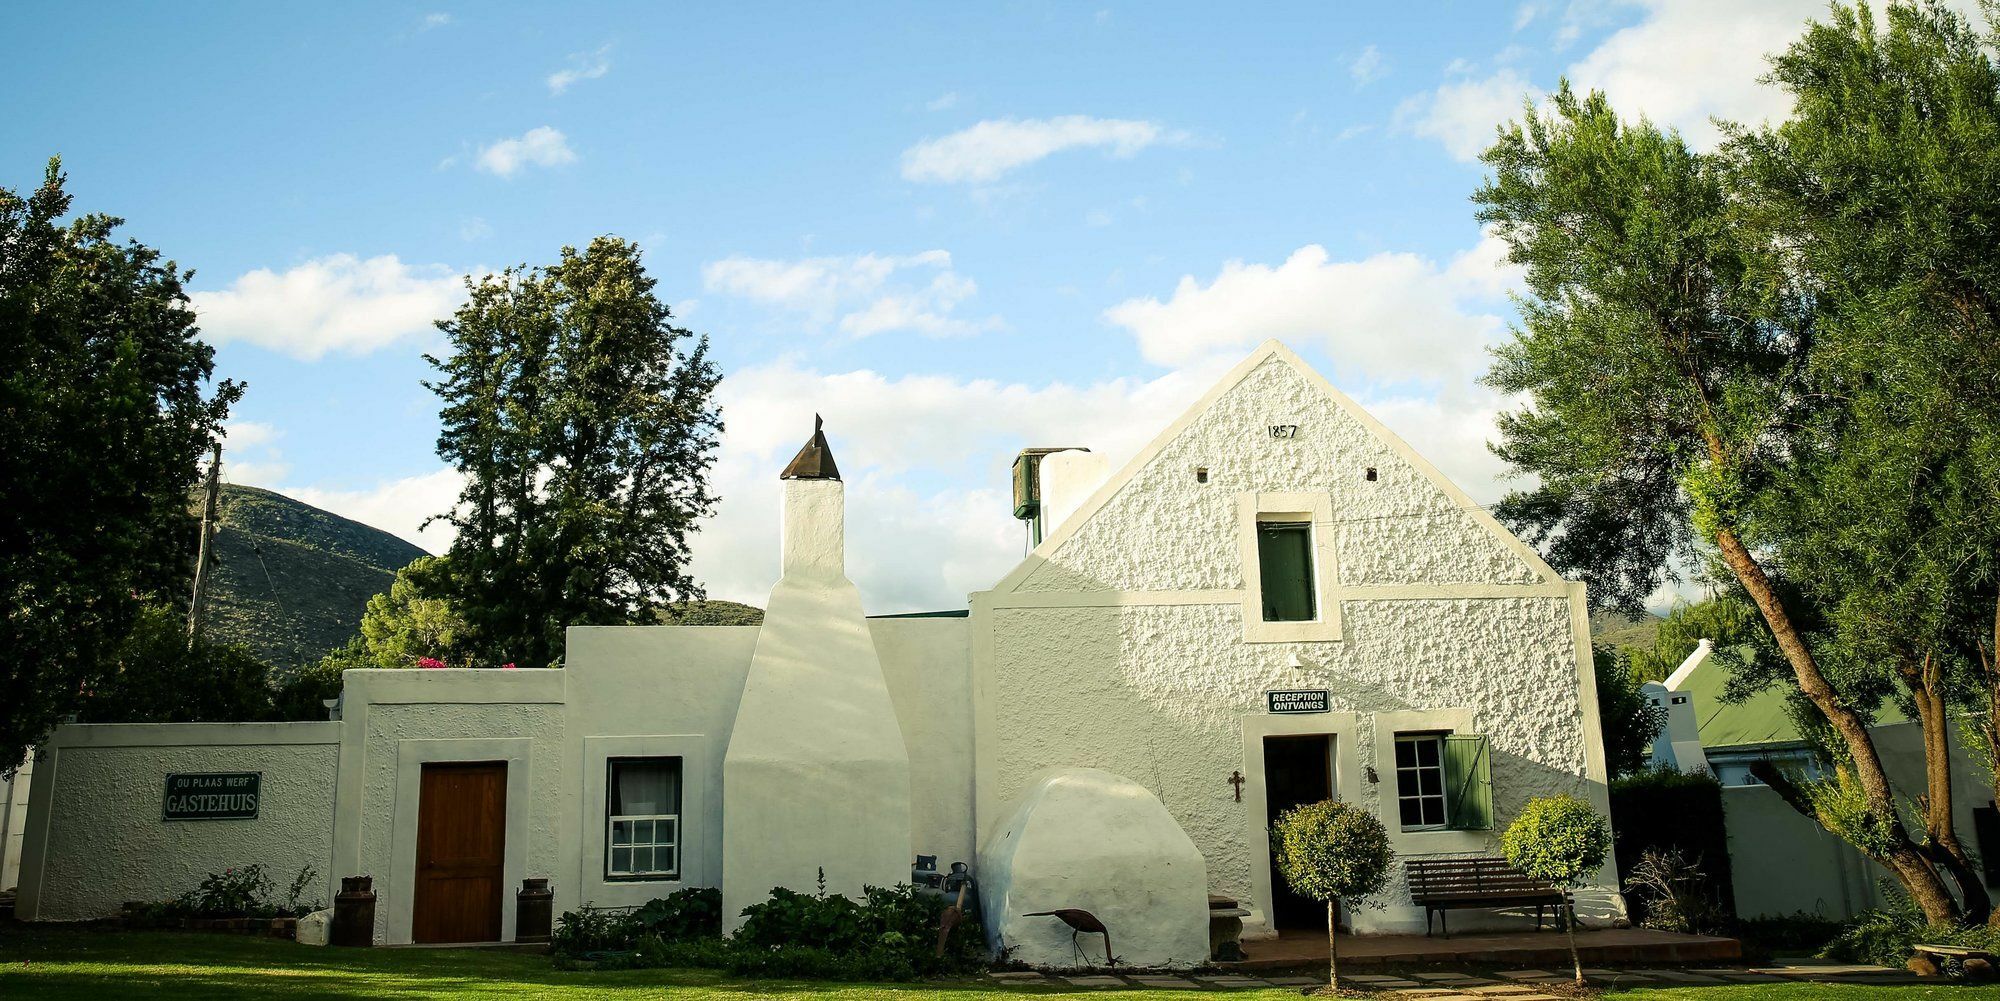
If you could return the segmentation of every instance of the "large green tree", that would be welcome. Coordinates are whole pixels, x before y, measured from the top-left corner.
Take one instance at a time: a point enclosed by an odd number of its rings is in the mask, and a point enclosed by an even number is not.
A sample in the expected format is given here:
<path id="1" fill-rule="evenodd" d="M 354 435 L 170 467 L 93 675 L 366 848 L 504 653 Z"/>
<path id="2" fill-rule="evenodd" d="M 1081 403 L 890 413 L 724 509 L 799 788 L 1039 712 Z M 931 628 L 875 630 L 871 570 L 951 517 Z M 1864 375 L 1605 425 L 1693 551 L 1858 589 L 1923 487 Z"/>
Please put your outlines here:
<path id="1" fill-rule="evenodd" d="M 1969 26 L 1938 6 L 1892 6 L 1887 33 L 1860 11 L 1839 8 L 1775 61 L 1774 81 L 1792 91 L 1800 111 L 1775 129 L 1735 133 L 1728 151 L 1705 155 L 1646 122 L 1623 123 L 1603 97 L 1559 90 L 1548 113 L 1507 128 L 1485 158 L 1496 174 L 1475 197 L 1528 275 L 1521 322 L 1488 380 L 1530 402 L 1502 420 L 1499 454 L 1540 481 L 1502 502 L 1500 516 L 1543 544 L 1554 564 L 1588 579 L 1596 601 L 1631 608 L 1677 567 L 1708 566 L 1757 610 L 1807 733 L 1819 736 L 1838 778 L 1795 800 L 1890 869 L 1933 921 L 1984 917 L 1988 903 L 1950 829 L 1948 771 L 1929 775 L 1921 834 L 1912 832 L 1867 726 L 1884 698 L 1912 700 L 1929 744 L 1942 749 L 1954 666 L 1978 651 L 1967 610 L 1992 607 L 1992 317 L 1986 277 L 1994 259 L 1993 72 Z"/>
<path id="2" fill-rule="evenodd" d="M 1801 277 L 1817 311 L 1815 341 L 1801 376 L 1813 395 L 1795 432 L 1792 471 L 1750 516 L 1812 611 L 1826 669 L 1848 702 L 1863 706 L 1894 698 L 1919 723 L 1925 739 L 1926 783 L 1919 797 L 1924 851 L 1956 880 L 1970 920 L 1987 917 L 1984 884 L 1954 829 L 1949 740 L 1957 710 L 1971 708 L 1992 719 L 1994 691 L 1979 681 L 1980 663 L 2000 627 L 2000 75 L 1971 25 L 1939 4 L 1885 7 L 1881 24 L 1867 7 L 1839 8 L 1773 61 L 1772 79 L 1796 97 L 1796 112 L 1775 127 L 1737 131 L 1729 152 L 1780 269 Z"/>
<path id="3" fill-rule="evenodd" d="M 148 246 L 112 238 L 121 220 L 96 213 L 65 220 L 72 205 L 58 161 L 50 160 L 42 186 L 24 195 L 0 188 L 0 496 L 6 510 L 0 529 L 0 769 L 10 768 L 56 723 L 79 708 L 81 693 L 116 671 L 114 655 L 148 600 L 171 601 L 183 597 L 198 532 L 188 503 L 199 465 L 242 387 L 230 381 L 212 384 L 213 350 L 201 341 L 182 283 L 190 276 Z"/>
<path id="4" fill-rule="evenodd" d="M 581 251 L 565 247 L 557 264 L 533 269 L 521 267 L 469 284 L 470 301 L 440 327 L 453 346 L 449 358 L 432 360 L 442 377 L 429 385 L 443 401 L 439 452 L 468 478 L 448 521 L 457 529 L 442 590 L 467 620 L 466 651 L 478 662 L 538 667 L 561 663 L 564 626 L 649 621 L 659 606 L 704 595 L 688 573 L 688 537 L 716 503 L 707 481 L 721 420 L 711 398 L 720 375 L 708 356 L 708 340 L 676 325 L 643 268 L 636 245 L 602 236 Z"/>

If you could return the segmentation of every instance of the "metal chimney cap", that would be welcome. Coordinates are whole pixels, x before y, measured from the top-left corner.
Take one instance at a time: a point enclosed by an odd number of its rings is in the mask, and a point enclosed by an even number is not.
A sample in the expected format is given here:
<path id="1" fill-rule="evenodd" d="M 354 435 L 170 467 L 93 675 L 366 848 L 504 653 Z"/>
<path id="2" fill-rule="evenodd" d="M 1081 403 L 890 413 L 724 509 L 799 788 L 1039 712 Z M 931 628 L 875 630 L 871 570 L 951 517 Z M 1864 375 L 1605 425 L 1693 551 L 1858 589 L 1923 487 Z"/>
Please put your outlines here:
<path id="1" fill-rule="evenodd" d="M 823 420 L 816 412 L 814 432 L 812 436 L 779 475 L 782 480 L 802 479 L 841 480 L 840 475 L 823 432 Z"/>

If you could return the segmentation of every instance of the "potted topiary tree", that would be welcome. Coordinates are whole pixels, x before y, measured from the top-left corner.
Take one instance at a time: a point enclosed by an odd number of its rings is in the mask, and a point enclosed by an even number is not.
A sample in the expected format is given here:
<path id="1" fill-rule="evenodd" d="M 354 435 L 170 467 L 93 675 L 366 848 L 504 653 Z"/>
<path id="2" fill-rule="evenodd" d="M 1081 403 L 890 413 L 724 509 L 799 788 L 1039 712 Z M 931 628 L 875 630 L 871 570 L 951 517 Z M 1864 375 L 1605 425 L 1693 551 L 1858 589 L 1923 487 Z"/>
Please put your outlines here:
<path id="1" fill-rule="evenodd" d="M 1280 815 L 1271 834 L 1279 872 L 1296 893 L 1327 904 L 1330 989 L 1337 990 L 1337 944 L 1335 940 L 1336 905 L 1343 900 L 1350 906 L 1370 904 L 1370 898 L 1382 891 L 1387 881 L 1392 854 L 1385 828 L 1371 813 L 1334 800 L 1300 805 Z"/>
<path id="2" fill-rule="evenodd" d="M 1527 876 L 1547 882 L 1562 891 L 1564 907 L 1560 913 L 1566 931 L 1576 982 L 1582 984 L 1584 979 L 1574 937 L 1575 913 L 1573 893 L 1603 866 L 1613 841 L 1608 822 L 1580 799 L 1566 794 L 1531 799 L 1501 837 L 1502 847 L 1510 864 Z"/>

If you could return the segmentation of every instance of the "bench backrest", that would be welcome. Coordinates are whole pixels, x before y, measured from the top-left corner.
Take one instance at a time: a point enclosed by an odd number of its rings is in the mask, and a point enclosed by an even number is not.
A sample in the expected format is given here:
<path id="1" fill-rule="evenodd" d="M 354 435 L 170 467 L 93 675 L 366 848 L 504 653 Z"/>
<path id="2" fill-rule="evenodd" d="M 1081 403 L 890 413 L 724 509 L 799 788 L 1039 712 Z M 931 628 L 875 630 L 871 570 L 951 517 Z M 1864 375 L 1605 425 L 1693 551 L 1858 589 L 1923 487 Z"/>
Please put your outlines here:
<path id="1" fill-rule="evenodd" d="M 1531 878 L 1515 869 L 1502 857 L 1471 857 L 1410 860 L 1405 863 L 1412 898 L 1420 901 L 1427 898 L 1475 899 L 1485 897 L 1509 897 L 1539 894 L 1554 895 L 1559 892 L 1551 884 Z"/>

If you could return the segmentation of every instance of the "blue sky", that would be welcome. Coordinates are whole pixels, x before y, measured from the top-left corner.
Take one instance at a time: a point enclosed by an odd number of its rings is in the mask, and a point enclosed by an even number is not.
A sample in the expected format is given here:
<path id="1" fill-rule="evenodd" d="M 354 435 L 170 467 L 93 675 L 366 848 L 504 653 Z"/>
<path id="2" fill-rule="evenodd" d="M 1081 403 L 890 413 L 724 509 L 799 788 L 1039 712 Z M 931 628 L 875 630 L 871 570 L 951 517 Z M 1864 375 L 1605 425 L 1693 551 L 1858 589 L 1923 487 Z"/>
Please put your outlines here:
<path id="1" fill-rule="evenodd" d="M 675 314 L 715 340 L 728 430 L 716 476 L 724 508 L 697 543 L 696 570 L 717 596 L 758 602 L 776 574 L 775 474 L 821 410 L 850 487 L 850 569 L 873 612 L 951 606 L 1000 577 L 1022 551 L 1004 499 L 1006 461 L 1022 445 L 1087 443 L 1122 461 L 1261 339 L 1283 338 L 1485 502 L 1505 489 L 1483 444 L 1500 401 L 1476 385 L 1486 346 L 1504 334 L 1512 275 L 1471 217 L 1477 150 L 1500 120 L 1562 75 L 1710 143 L 1709 115 L 1754 119 L 1784 112 L 1783 97 L 1755 83 L 1763 52 L 1783 46 L 1819 3 L 1573 2 L 1333 5 L 905 4 L 795 5 L 12 4 L 0 16 L 0 91 L 18 97 L 0 134 L 0 185 L 24 188 L 60 153 L 79 208 L 125 216 L 128 233 L 198 271 L 191 285 L 221 372 L 250 384 L 230 438 L 229 479 L 279 489 L 441 549 L 445 537 L 416 526 L 449 503 L 457 484 L 433 453 L 437 417 L 420 354 L 438 345 L 428 323 L 456 305 L 458 276 L 547 260 L 604 232 L 636 239 Z"/>

